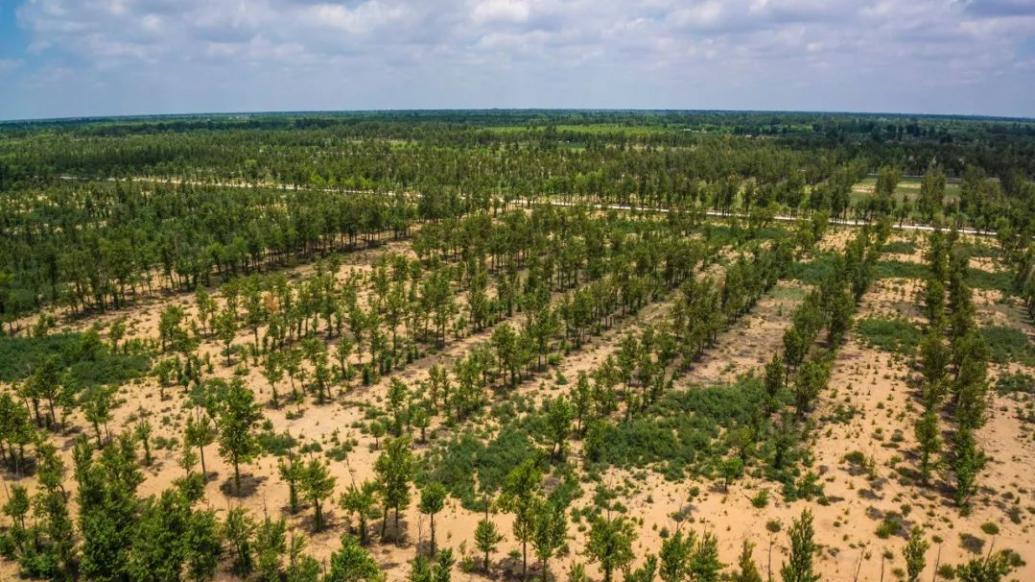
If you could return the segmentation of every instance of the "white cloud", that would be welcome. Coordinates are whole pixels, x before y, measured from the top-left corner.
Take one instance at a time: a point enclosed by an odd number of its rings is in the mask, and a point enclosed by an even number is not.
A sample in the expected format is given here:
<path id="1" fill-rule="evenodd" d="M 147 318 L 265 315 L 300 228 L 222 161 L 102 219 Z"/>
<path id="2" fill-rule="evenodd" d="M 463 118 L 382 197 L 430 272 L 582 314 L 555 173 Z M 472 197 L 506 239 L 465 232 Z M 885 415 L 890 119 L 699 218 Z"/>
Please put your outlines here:
<path id="1" fill-rule="evenodd" d="M 145 112 L 154 106 L 153 93 L 136 89 L 147 83 L 161 83 L 172 110 L 230 108 L 254 103 L 257 108 L 448 106 L 616 106 L 904 109 L 969 107 L 979 96 L 989 101 L 989 112 L 1035 112 L 1016 87 L 1035 89 L 1031 54 L 1017 56 L 1035 29 L 1035 0 L 578 0 L 24 0 L 17 10 L 19 26 L 27 33 L 26 65 L 0 65 L 0 72 L 29 76 L 0 107 L 0 118 L 43 107 L 79 109 L 117 95 L 117 105 Z M 66 96 L 94 90 L 93 99 L 39 99 L 28 80 L 33 72 L 62 71 L 53 83 L 64 84 Z M 944 81 L 950 77 L 964 94 L 943 95 Z M 240 93 L 204 93 L 207 87 L 240 87 Z M 1003 88 L 1001 101 L 992 100 L 996 85 Z"/>

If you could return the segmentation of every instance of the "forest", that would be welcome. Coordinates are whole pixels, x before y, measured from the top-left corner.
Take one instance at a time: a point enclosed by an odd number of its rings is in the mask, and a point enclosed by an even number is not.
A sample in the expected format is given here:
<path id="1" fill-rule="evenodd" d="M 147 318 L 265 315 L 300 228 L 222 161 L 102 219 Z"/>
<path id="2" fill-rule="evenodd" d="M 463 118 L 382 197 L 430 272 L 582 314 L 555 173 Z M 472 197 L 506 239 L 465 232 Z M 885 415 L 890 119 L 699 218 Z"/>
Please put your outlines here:
<path id="1" fill-rule="evenodd" d="M 299 582 L 501 580 L 667 582 L 869 580 L 994 582 L 1035 577 L 1035 343 L 1035 121 L 1003 118 L 776 112 L 489 110 L 193 115 L 0 122 L 0 579 Z"/>

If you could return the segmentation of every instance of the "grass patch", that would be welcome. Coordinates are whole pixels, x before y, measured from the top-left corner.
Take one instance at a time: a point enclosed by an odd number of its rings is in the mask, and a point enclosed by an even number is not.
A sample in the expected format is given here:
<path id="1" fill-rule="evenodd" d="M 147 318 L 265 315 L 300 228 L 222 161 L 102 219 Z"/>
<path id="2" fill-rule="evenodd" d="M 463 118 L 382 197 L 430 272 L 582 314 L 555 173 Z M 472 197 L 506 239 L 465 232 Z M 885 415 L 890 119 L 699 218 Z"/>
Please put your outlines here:
<path id="1" fill-rule="evenodd" d="M 967 280 L 970 286 L 976 289 L 987 289 L 998 290 L 1005 294 L 1010 294 L 1013 290 L 1013 280 L 1011 274 L 1004 271 L 992 272 L 981 269 L 969 268 L 967 275 Z"/>
<path id="2" fill-rule="evenodd" d="M 79 388 L 97 385 L 117 385 L 146 374 L 150 366 L 150 355 L 140 348 L 131 348 L 125 353 L 112 353 L 108 346 L 101 341 L 95 332 L 54 334 L 42 337 L 0 337 L 0 381 L 13 382 L 21 380 L 32 374 L 33 370 L 54 357 L 62 370 L 67 370 L 67 380 L 71 385 Z"/>
<path id="3" fill-rule="evenodd" d="M 770 473 L 775 441 L 763 437 L 745 449 L 740 448 L 738 435 L 750 434 L 760 410 L 764 409 L 767 397 L 761 379 L 749 376 L 727 385 L 695 386 L 682 390 L 668 392 L 645 412 L 623 422 L 598 421 L 590 425 L 585 441 L 585 458 L 591 469 L 612 466 L 627 468 L 650 468 L 673 482 L 689 476 L 722 479 L 723 460 L 742 453 L 748 473 L 760 467 L 774 480 L 791 483 L 797 475 L 794 465 L 800 453 L 792 447 L 783 451 L 784 466 L 780 473 Z M 760 429 L 763 436 L 775 434 L 775 426 Z M 781 405 L 789 403 L 789 393 L 783 393 Z"/>
<path id="4" fill-rule="evenodd" d="M 837 261 L 837 254 L 830 252 L 825 252 L 821 253 L 816 253 L 810 261 L 793 263 L 789 268 L 788 277 L 795 279 L 804 284 L 815 286 L 821 284 L 825 280 L 829 278 L 833 272 Z"/>
<path id="5" fill-rule="evenodd" d="M 1005 326 L 987 326 L 979 329 L 987 345 L 990 360 L 996 363 L 1003 364 L 1014 362 L 1026 365 L 1035 365 L 1035 350 L 1026 334 L 1016 328 Z"/>
<path id="6" fill-rule="evenodd" d="M 869 345 L 884 351 L 909 355 L 915 351 L 922 339 L 922 334 L 916 326 L 903 319 L 869 318 L 857 321 L 856 329 L 863 341 Z"/>
<path id="7" fill-rule="evenodd" d="M 1019 372 L 1004 374 L 997 379 L 995 386 L 996 391 L 1003 394 L 1012 393 L 1018 393 L 1035 394 L 1035 378 L 1026 373 Z"/>
<path id="8" fill-rule="evenodd" d="M 876 279 L 893 278 L 898 278 L 921 279 L 926 277 L 929 271 L 926 265 L 918 263 L 908 262 L 895 260 L 885 261 L 877 261 L 874 270 L 874 275 Z"/>
<path id="9" fill-rule="evenodd" d="M 893 241 L 885 244 L 881 249 L 881 253 L 904 254 L 913 254 L 917 251 L 917 246 L 914 242 L 906 241 Z"/>

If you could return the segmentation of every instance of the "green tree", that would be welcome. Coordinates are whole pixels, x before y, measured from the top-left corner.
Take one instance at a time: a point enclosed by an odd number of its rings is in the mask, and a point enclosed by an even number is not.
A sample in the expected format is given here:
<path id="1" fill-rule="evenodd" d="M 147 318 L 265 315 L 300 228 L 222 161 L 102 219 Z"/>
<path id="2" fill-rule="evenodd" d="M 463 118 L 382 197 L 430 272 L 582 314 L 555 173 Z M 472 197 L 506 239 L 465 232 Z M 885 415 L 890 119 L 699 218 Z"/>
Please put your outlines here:
<path id="1" fill-rule="evenodd" d="M 359 535 L 360 543 L 365 546 L 368 542 L 368 519 L 373 517 L 378 495 L 379 486 L 376 482 L 369 480 L 358 486 L 353 483 L 343 495 L 340 502 L 341 506 L 358 520 Z"/>
<path id="2" fill-rule="evenodd" d="M 738 560 L 738 569 L 731 577 L 731 582 L 763 582 L 763 579 L 754 561 L 753 554 L 754 544 L 748 540 L 744 540 L 741 553 Z"/>
<path id="3" fill-rule="evenodd" d="M 256 425 L 262 418 L 260 408 L 254 401 L 254 393 L 243 385 L 239 379 L 233 379 L 223 396 L 223 400 L 220 404 L 220 412 L 218 419 L 220 454 L 234 467 L 234 479 L 235 493 L 240 495 L 240 464 L 249 462 L 259 453 L 260 449 L 254 431 Z"/>
<path id="4" fill-rule="evenodd" d="M 396 536 L 399 532 L 399 518 L 401 510 L 410 504 L 410 491 L 409 486 L 414 470 L 414 460 L 410 445 L 409 437 L 405 436 L 388 440 L 383 451 L 375 463 L 375 469 L 380 485 L 380 495 L 383 506 L 383 519 L 381 533 L 381 539 L 385 539 L 388 518 L 390 510 L 394 510 L 394 516 Z"/>
<path id="5" fill-rule="evenodd" d="M 253 539 L 256 528 L 255 522 L 243 507 L 236 507 L 229 510 L 222 529 L 223 535 L 230 547 L 232 555 L 232 571 L 239 576 L 246 576 L 254 570 Z"/>
<path id="6" fill-rule="evenodd" d="M 355 538 L 348 534 L 343 534 L 341 538 L 341 548 L 332 554 L 327 574 L 323 577 L 323 582 L 379 582 L 384 580 L 384 575 L 375 560 L 358 542 Z"/>
<path id="7" fill-rule="evenodd" d="M 921 574 L 926 565 L 926 553 L 929 547 L 929 544 L 924 537 L 922 529 L 915 525 L 910 532 L 909 540 L 902 550 L 906 564 L 907 578 L 908 582 L 918 582 Z"/>
<path id="8" fill-rule="evenodd" d="M 282 458 L 278 460 L 278 471 L 281 479 L 288 484 L 289 492 L 289 511 L 293 514 L 298 512 L 299 508 L 299 492 L 300 484 L 304 479 L 306 468 L 304 461 L 296 455 L 289 455 L 286 460 Z"/>
<path id="9" fill-rule="evenodd" d="M 430 555 L 436 554 L 436 538 L 435 515 L 443 510 L 447 493 L 446 489 L 441 483 L 435 482 L 431 482 L 422 489 L 419 504 L 420 512 L 429 516 L 430 528 Z"/>
<path id="10" fill-rule="evenodd" d="M 204 451 L 205 447 L 213 443 L 216 438 L 218 433 L 209 416 L 206 414 L 199 413 L 194 415 L 188 416 L 185 432 L 185 444 L 190 447 L 197 447 L 202 468 L 202 476 L 207 482 L 208 476 Z"/>
<path id="11" fill-rule="evenodd" d="M 336 480 L 330 473 L 326 465 L 317 458 L 311 458 L 305 466 L 300 484 L 304 496 L 314 508 L 314 529 L 317 533 L 323 529 L 323 520 L 322 507 L 323 501 L 332 495 Z"/>
<path id="12" fill-rule="evenodd" d="M 531 538 L 536 555 L 539 559 L 541 574 L 544 581 L 548 579 L 548 562 L 565 542 L 567 534 L 567 518 L 565 512 L 565 506 L 557 500 L 540 498 L 536 501 L 533 516 L 533 530 Z"/>
<path id="13" fill-rule="evenodd" d="M 633 561 L 635 556 L 632 549 L 632 544 L 636 537 L 635 530 L 631 523 L 621 516 L 613 518 L 609 516 L 596 518 L 592 521 L 586 552 L 593 561 L 599 564 L 604 573 L 604 582 L 611 582 L 613 573 L 617 569 L 623 568 Z"/>
<path id="14" fill-rule="evenodd" d="M 536 510 L 536 503 L 541 487 L 541 473 L 534 460 L 526 460 L 512 470 L 506 477 L 500 502 L 501 507 L 514 515 L 513 530 L 514 538 L 522 543 L 522 577 L 527 579 L 527 546 L 534 536 L 534 521 Z"/>
<path id="15" fill-rule="evenodd" d="M 813 516 L 810 510 L 804 509 L 799 519 L 794 520 L 789 533 L 791 548 L 790 562 L 785 562 L 781 570 L 781 576 L 784 582 L 817 582 L 822 578 L 813 571 L 813 562 L 815 554 L 818 550 L 814 541 Z"/>
<path id="16" fill-rule="evenodd" d="M 487 516 L 478 521 L 474 534 L 475 544 L 479 551 L 483 553 L 484 559 L 484 572 L 491 572 L 491 554 L 496 551 L 499 542 L 503 541 L 503 537 L 499 532 L 494 522 Z"/>

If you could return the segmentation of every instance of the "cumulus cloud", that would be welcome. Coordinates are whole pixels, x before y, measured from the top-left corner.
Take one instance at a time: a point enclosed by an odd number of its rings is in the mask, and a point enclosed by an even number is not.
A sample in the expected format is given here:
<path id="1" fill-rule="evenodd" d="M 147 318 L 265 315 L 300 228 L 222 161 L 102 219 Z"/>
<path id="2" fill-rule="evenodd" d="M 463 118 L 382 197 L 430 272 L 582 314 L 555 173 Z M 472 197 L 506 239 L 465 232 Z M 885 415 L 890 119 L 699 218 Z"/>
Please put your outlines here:
<path id="1" fill-rule="evenodd" d="M 542 106 L 839 109 L 1035 114 L 1035 107 L 1025 95 L 1035 88 L 1028 48 L 1035 30 L 1035 0 L 477 0 L 22 0 L 15 13 L 26 40 L 23 52 L 8 61 L 32 63 L 18 66 L 0 64 L 0 73 L 18 74 L 10 99 L 0 104 L 0 116 L 241 109 Z"/>

